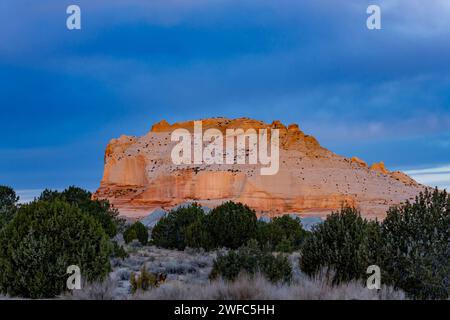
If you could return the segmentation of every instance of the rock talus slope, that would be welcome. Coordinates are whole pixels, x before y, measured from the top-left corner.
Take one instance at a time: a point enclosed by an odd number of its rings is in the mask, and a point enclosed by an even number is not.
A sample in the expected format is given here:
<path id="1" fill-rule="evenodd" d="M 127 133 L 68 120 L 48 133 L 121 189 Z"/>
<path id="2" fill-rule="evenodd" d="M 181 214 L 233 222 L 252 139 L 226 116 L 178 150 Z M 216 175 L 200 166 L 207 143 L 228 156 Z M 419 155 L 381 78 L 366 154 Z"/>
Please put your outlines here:
<path id="1" fill-rule="evenodd" d="M 178 123 L 171 125 L 164 120 L 154 125 L 149 133 L 141 137 L 121 136 L 120 138 L 111 140 L 106 149 L 104 163 L 104 173 L 100 187 L 94 195 L 95 198 L 108 199 L 123 215 L 133 218 L 137 218 L 147 215 L 149 211 L 158 207 L 169 208 L 186 201 L 196 201 L 206 206 L 212 207 L 228 200 L 246 203 L 259 213 L 272 216 L 287 213 L 299 213 L 300 215 L 323 216 L 345 205 L 357 206 L 367 218 L 383 218 L 389 206 L 398 204 L 408 199 L 412 199 L 424 188 L 402 172 L 389 172 L 382 162 L 369 167 L 364 161 L 356 157 L 350 159 L 337 155 L 321 146 L 314 137 L 304 134 L 296 124 L 285 126 L 277 120 L 270 124 L 246 118 L 232 119 L 220 118 L 202 120 L 203 130 L 215 128 L 225 133 L 225 129 L 280 129 L 280 151 L 279 172 L 274 175 L 260 175 L 260 164 L 193 164 L 174 165 L 171 158 L 171 150 L 177 142 L 171 142 L 171 133 L 178 128 L 184 128 L 193 133 L 193 121 Z"/>

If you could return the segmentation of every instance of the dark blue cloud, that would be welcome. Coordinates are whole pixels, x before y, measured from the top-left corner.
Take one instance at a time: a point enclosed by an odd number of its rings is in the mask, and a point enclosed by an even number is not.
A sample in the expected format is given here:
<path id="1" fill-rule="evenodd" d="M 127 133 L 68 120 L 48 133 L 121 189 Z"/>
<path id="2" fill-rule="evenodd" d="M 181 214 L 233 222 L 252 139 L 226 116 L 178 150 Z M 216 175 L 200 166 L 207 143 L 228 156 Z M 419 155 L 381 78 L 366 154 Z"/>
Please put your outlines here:
<path id="1" fill-rule="evenodd" d="M 431 166 L 450 162 L 449 134 L 450 118 L 450 21 L 450 5 L 445 1 L 394 0 L 377 2 L 382 6 L 382 31 L 368 31 L 365 24 L 368 1 L 292 1 L 221 0 L 117 1 L 38 1 L 7 0 L 0 3 L 0 19 L 2 26 L 0 37 L 0 124 L 3 139 L 0 143 L 0 182 L 27 189 L 77 184 L 95 189 L 101 176 L 104 147 L 109 140 L 122 134 L 142 134 L 162 118 L 174 121 L 222 115 L 232 117 L 247 116 L 268 121 L 298 122 L 305 131 L 318 137 L 325 146 L 344 155 L 358 155 L 370 162 L 384 159 L 390 167 L 410 167 Z M 82 8 L 82 31 L 68 31 L 65 27 L 66 7 L 74 2 Z"/>

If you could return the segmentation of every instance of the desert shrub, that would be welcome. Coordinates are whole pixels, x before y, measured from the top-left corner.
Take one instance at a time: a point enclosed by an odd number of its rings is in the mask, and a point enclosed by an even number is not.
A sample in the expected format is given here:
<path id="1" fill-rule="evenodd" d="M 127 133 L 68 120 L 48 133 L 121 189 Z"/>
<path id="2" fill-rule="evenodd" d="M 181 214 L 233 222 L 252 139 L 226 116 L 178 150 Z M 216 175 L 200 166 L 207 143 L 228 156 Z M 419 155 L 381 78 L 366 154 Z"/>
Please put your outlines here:
<path id="1" fill-rule="evenodd" d="M 112 257 L 115 258 L 126 259 L 124 258 L 128 257 L 128 253 L 125 250 L 123 246 L 119 245 L 116 241 L 112 241 Z"/>
<path id="2" fill-rule="evenodd" d="M 148 289 L 158 287 L 161 283 L 165 281 L 165 275 L 159 274 L 155 274 L 148 272 L 145 265 L 144 265 L 141 270 L 139 275 L 136 276 L 134 273 L 131 273 L 130 278 L 131 291 L 133 294 L 139 291 L 147 291 Z"/>
<path id="3" fill-rule="evenodd" d="M 160 247 L 172 249 L 184 250 L 187 245 L 186 237 L 188 228 L 189 226 L 202 220 L 204 216 L 204 210 L 197 204 L 195 203 L 185 207 L 180 207 L 168 213 L 167 215 L 160 219 L 153 229 L 151 235 L 153 244 Z M 194 241 L 191 237 L 189 241 L 194 242 Z"/>
<path id="4" fill-rule="evenodd" d="M 280 217 L 276 217 L 269 222 L 268 223 L 259 221 L 257 231 L 257 241 L 264 247 L 266 247 L 273 251 L 290 252 L 300 249 L 301 245 L 307 234 L 298 220 L 286 215 Z"/>
<path id="5" fill-rule="evenodd" d="M 235 249 L 245 244 L 251 239 L 255 239 L 256 237 L 257 219 L 255 211 L 251 209 L 247 206 L 241 203 L 236 203 L 229 201 L 213 209 L 206 217 L 206 229 L 210 235 L 211 245 L 216 248 L 225 247 Z"/>
<path id="6" fill-rule="evenodd" d="M 237 250 L 231 250 L 225 255 L 219 255 L 214 262 L 210 277 L 212 279 L 219 277 L 232 281 L 236 279 L 240 273 L 244 272 L 253 275 L 260 272 L 272 282 L 289 282 L 292 277 L 292 267 L 287 257 L 283 255 L 274 255 L 268 251 L 261 250 L 257 242 L 255 241 L 250 241 L 248 245 L 242 247 Z"/>
<path id="7" fill-rule="evenodd" d="M 299 248 L 294 246 L 292 240 L 291 240 L 288 238 L 284 238 L 279 242 L 278 242 L 274 249 L 275 251 L 279 252 L 290 253 L 294 251 Z"/>
<path id="8" fill-rule="evenodd" d="M 120 218 L 116 209 L 112 208 L 107 200 L 93 200 L 91 192 L 85 190 L 71 185 L 70 187 L 61 192 L 46 189 L 40 195 L 39 200 L 51 201 L 58 200 L 65 201 L 80 208 L 80 210 L 88 214 L 98 221 L 105 231 L 107 235 L 111 238 L 115 236 L 122 229 L 124 224 L 124 219 Z"/>
<path id="9" fill-rule="evenodd" d="M 299 248 L 306 233 L 299 222 L 287 216 L 275 218 L 273 222 L 266 224 L 261 222 L 261 226 L 257 228 L 258 224 L 255 211 L 243 204 L 229 201 L 215 208 L 206 216 L 201 207 L 196 204 L 186 207 L 182 207 L 172 211 L 158 222 L 152 231 L 152 240 L 155 245 L 166 248 L 183 250 L 187 247 L 200 248 L 207 250 L 224 247 L 236 249 L 253 239 L 258 239 L 263 246 L 267 245 L 270 249 L 290 252 Z"/>
<path id="10" fill-rule="evenodd" d="M 131 226 L 124 231 L 123 236 L 125 243 L 127 244 L 136 239 L 137 239 L 137 234 L 135 229 Z"/>
<path id="11" fill-rule="evenodd" d="M 352 208 L 344 208 L 339 212 L 333 213 L 321 224 L 315 226 L 311 235 L 307 237 L 301 251 L 300 263 L 300 267 L 302 271 L 311 276 L 315 275 L 324 268 L 329 271 L 334 270 L 333 284 L 338 284 L 343 281 L 346 282 L 355 279 L 367 278 L 366 271 L 368 266 L 376 263 L 376 255 L 373 251 L 378 245 L 377 241 L 379 238 L 380 228 L 378 222 L 368 221 L 362 218 L 357 210 Z"/>
<path id="12" fill-rule="evenodd" d="M 207 229 L 205 221 L 205 217 L 203 217 L 195 222 L 189 225 L 186 229 L 185 238 L 186 246 L 192 248 L 203 248 L 206 250 L 212 249 L 213 245 L 210 234 Z"/>
<path id="13" fill-rule="evenodd" d="M 110 269 L 109 257 L 111 252 L 111 244 L 104 230 L 94 218 L 82 212 L 76 207 L 62 201 L 56 200 L 51 202 L 37 201 L 20 207 L 13 219 L 0 233 L 0 291 L 9 295 L 36 298 L 47 298 L 56 296 L 66 290 L 66 283 L 68 276 L 66 272 L 68 266 L 75 265 L 80 266 L 82 278 L 90 282 L 101 280 L 105 277 Z"/>
<path id="14" fill-rule="evenodd" d="M 11 187 L 5 186 L 0 186 L 0 229 L 8 223 L 13 217 L 16 211 L 19 198 Z"/>
<path id="15" fill-rule="evenodd" d="M 142 245 L 146 245 L 148 242 L 149 235 L 147 227 L 145 227 L 142 223 L 138 221 L 139 222 L 134 223 L 134 227 L 136 231 L 137 237 L 137 238 Z"/>
<path id="16" fill-rule="evenodd" d="M 419 195 L 413 203 L 408 202 L 401 206 L 391 208 L 382 224 L 382 235 L 383 247 L 382 256 L 383 260 L 382 273 L 382 280 L 406 291 L 409 297 L 417 299 L 447 299 L 450 295 L 450 196 L 444 191 L 439 191 L 437 189 L 433 192 L 427 190 Z"/>
<path id="17" fill-rule="evenodd" d="M 148 242 L 148 238 L 149 236 L 147 227 L 144 226 L 141 222 L 137 221 L 131 225 L 124 231 L 123 235 L 124 239 L 127 244 L 136 239 L 143 245 L 146 245 Z"/>

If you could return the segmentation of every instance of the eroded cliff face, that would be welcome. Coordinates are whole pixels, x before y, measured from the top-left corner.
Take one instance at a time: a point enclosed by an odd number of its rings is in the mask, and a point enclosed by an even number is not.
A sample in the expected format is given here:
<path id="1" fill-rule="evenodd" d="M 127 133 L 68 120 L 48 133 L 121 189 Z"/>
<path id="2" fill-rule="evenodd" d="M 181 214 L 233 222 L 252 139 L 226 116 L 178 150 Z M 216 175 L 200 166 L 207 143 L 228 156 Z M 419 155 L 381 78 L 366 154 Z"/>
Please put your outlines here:
<path id="1" fill-rule="evenodd" d="M 224 133 L 226 129 L 279 129 L 280 139 L 280 149 L 279 172 L 274 175 L 260 175 L 260 164 L 192 164 L 174 165 L 171 156 L 171 152 L 176 143 L 171 141 L 171 134 L 175 129 L 183 128 L 193 132 L 194 125 L 193 121 L 172 124 L 162 121 L 154 125 L 149 133 L 141 137 L 122 136 L 118 139 L 111 140 L 106 149 L 104 173 L 101 184 L 94 197 L 107 199 L 124 215 L 135 218 L 144 216 L 157 207 L 169 208 L 186 201 L 196 201 L 204 205 L 212 207 L 228 200 L 246 203 L 260 213 L 275 215 L 295 212 L 304 215 L 324 215 L 345 205 L 357 206 L 364 216 L 383 218 L 388 207 L 412 198 L 424 188 L 402 172 L 388 172 L 383 163 L 375 164 L 370 167 L 362 160 L 355 157 L 350 159 L 339 156 L 320 146 L 316 139 L 303 133 L 296 124 L 285 126 L 277 120 L 270 124 L 246 118 L 234 119 L 214 118 L 202 120 L 203 130 L 214 128 Z"/>

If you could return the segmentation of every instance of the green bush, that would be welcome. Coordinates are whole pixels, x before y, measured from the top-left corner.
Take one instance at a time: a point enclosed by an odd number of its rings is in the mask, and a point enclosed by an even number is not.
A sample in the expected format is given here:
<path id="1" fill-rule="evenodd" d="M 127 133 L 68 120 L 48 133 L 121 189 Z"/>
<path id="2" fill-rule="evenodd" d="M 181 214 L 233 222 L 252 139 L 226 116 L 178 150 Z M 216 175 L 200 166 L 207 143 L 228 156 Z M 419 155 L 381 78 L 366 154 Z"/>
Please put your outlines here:
<path id="1" fill-rule="evenodd" d="M 273 251 L 290 252 L 300 249 L 301 245 L 307 234 L 298 220 L 286 215 L 280 217 L 276 217 L 269 222 L 268 223 L 259 221 L 257 231 L 257 239 L 261 246 L 265 247 Z"/>
<path id="2" fill-rule="evenodd" d="M 112 257 L 115 258 L 126 259 L 124 258 L 128 257 L 128 253 L 125 251 L 124 247 L 120 245 L 115 241 L 113 241 L 112 244 Z"/>
<path id="3" fill-rule="evenodd" d="M 172 211 L 158 222 L 152 231 L 152 240 L 155 245 L 162 247 L 182 250 L 186 247 L 199 248 L 209 250 L 221 247 L 236 249 L 253 239 L 257 239 L 264 248 L 285 252 L 291 252 L 298 249 L 307 233 L 298 221 L 288 216 L 276 218 L 270 223 L 257 222 L 255 211 L 240 203 L 235 203 L 230 201 L 218 206 L 206 215 L 197 203 L 187 207 L 181 207 Z"/>
<path id="4" fill-rule="evenodd" d="M 213 249 L 213 245 L 212 243 L 211 236 L 206 227 L 206 223 L 205 222 L 206 218 L 202 216 L 202 218 L 195 222 L 191 224 L 186 228 L 185 239 L 187 247 L 196 248 L 203 248 L 207 250 Z"/>
<path id="5" fill-rule="evenodd" d="M 160 219 L 153 229 L 151 235 L 153 244 L 160 247 L 172 249 L 184 250 L 187 245 L 187 241 L 186 237 L 189 226 L 196 223 L 201 223 L 204 217 L 204 210 L 197 204 L 195 203 L 185 207 L 180 207 L 170 212 L 164 217 Z M 194 242 L 191 233 L 189 241 Z"/>
<path id="6" fill-rule="evenodd" d="M 407 203 L 401 206 L 391 208 L 382 224 L 382 240 L 383 244 L 382 255 L 382 280 L 404 290 L 413 299 L 448 299 L 450 295 L 450 196 L 444 191 L 438 191 L 437 189 L 432 192 L 428 190 L 418 196 L 414 203 Z"/>
<path id="7" fill-rule="evenodd" d="M 148 229 L 142 223 L 138 221 L 139 222 L 134 223 L 134 228 L 135 228 L 138 241 L 143 245 L 147 245 L 149 236 Z"/>
<path id="8" fill-rule="evenodd" d="M 65 201 L 80 208 L 81 211 L 88 214 L 98 221 L 110 238 L 114 237 L 122 229 L 125 221 L 119 217 L 117 210 L 112 208 L 107 200 L 93 200 L 90 192 L 80 188 L 72 186 L 70 187 L 61 192 L 46 189 L 40 195 L 39 200 L 51 201 L 58 200 Z"/>
<path id="9" fill-rule="evenodd" d="M 301 251 L 300 263 L 300 267 L 302 271 L 311 276 L 316 274 L 323 269 L 335 272 L 333 279 L 334 284 L 367 277 L 366 271 L 368 266 L 373 264 L 377 264 L 377 257 L 374 250 L 379 245 L 377 242 L 379 238 L 380 228 L 378 222 L 370 222 L 362 218 L 357 210 L 352 208 L 344 208 L 339 212 L 333 213 L 322 223 L 314 227 L 311 235 L 307 237 Z"/>
<path id="10" fill-rule="evenodd" d="M 291 241 L 289 238 L 284 238 L 279 242 L 278 242 L 274 249 L 274 251 L 278 252 L 291 253 L 299 248 L 293 245 L 292 239 Z"/>
<path id="11" fill-rule="evenodd" d="M 255 211 L 251 209 L 247 206 L 241 203 L 236 203 L 229 201 L 213 209 L 206 217 L 206 229 L 210 235 L 211 244 L 213 248 L 224 247 L 235 249 L 245 244 L 251 239 L 256 239 L 257 219 Z"/>
<path id="12" fill-rule="evenodd" d="M 138 221 L 133 224 L 127 228 L 123 234 L 124 239 L 127 244 L 136 239 L 143 245 L 146 245 L 148 242 L 148 238 L 149 236 L 147 227 L 146 227 L 140 222 Z"/>
<path id="13" fill-rule="evenodd" d="M 127 244 L 131 242 L 136 239 L 137 239 L 137 235 L 136 230 L 132 227 L 130 226 L 124 231 L 123 236 L 125 243 Z"/>
<path id="14" fill-rule="evenodd" d="M 0 186 L 0 229 L 8 223 L 13 217 L 16 211 L 19 198 L 11 187 L 5 186 Z"/>
<path id="15" fill-rule="evenodd" d="M 237 250 L 233 250 L 224 255 L 219 255 L 215 261 L 210 275 L 210 279 L 214 279 L 220 276 L 225 279 L 233 282 L 241 272 L 245 272 L 252 276 L 256 273 L 261 273 L 267 277 L 271 282 L 289 282 L 292 277 L 292 267 L 287 257 L 281 254 L 279 255 L 274 255 L 270 252 L 261 250 L 257 242 L 254 240 L 247 245 L 242 247 Z"/>
<path id="16" fill-rule="evenodd" d="M 90 282 L 102 280 L 106 276 L 110 269 L 109 257 L 111 252 L 111 244 L 104 230 L 94 218 L 81 212 L 79 208 L 58 200 L 51 201 L 37 201 L 20 207 L 13 219 L 0 233 L 0 290 L 3 294 L 33 298 L 50 298 L 60 294 L 66 290 L 66 282 L 69 276 L 66 272 L 68 266 L 75 265 L 80 266 L 82 278 Z"/>

